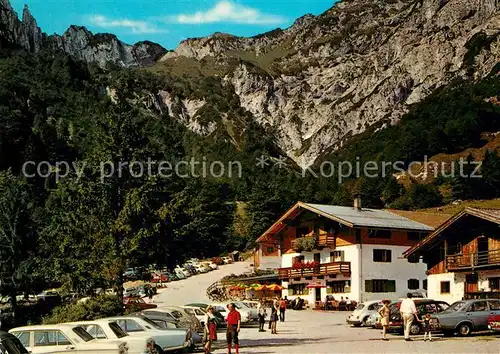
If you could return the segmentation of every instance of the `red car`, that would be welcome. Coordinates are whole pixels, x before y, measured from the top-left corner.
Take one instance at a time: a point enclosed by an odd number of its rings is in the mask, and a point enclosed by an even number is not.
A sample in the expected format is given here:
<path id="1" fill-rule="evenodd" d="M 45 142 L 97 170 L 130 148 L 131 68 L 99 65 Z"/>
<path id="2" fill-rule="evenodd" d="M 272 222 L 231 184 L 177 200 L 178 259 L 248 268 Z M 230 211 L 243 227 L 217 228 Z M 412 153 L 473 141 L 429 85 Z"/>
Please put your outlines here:
<path id="1" fill-rule="evenodd" d="M 152 277 L 151 282 L 154 283 L 165 283 L 169 281 L 169 279 L 167 275 L 163 273 L 159 274 L 154 274 Z"/>
<path id="2" fill-rule="evenodd" d="M 136 297 L 125 297 L 123 301 L 125 308 L 128 308 L 135 307 L 141 310 L 144 310 L 157 308 L 157 305 L 155 304 L 146 303 L 142 298 Z"/>
<path id="3" fill-rule="evenodd" d="M 490 314 L 488 317 L 488 328 L 491 330 L 500 332 L 500 314 Z"/>

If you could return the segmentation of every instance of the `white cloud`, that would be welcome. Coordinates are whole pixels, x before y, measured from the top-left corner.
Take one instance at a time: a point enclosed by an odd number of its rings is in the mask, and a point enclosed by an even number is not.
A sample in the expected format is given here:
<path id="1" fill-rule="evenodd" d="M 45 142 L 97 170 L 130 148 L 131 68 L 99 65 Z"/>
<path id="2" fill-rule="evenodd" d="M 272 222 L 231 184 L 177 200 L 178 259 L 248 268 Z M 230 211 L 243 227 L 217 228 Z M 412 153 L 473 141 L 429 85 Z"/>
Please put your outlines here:
<path id="1" fill-rule="evenodd" d="M 247 24 L 260 25 L 269 25 L 283 23 L 287 19 L 281 16 L 263 13 L 257 9 L 234 3 L 230 1 L 223 0 L 216 3 L 214 7 L 205 11 L 200 11 L 189 14 L 180 14 L 175 16 L 170 19 L 177 23 L 186 24 L 196 24 L 219 23 L 223 22 L 226 23 Z"/>
<path id="2" fill-rule="evenodd" d="M 98 27 L 107 28 L 122 28 L 129 29 L 132 33 L 137 34 L 164 33 L 167 31 L 159 29 L 155 26 L 145 21 L 134 20 L 126 19 L 111 19 L 101 15 L 95 15 L 90 17 L 91 23 Z"/>

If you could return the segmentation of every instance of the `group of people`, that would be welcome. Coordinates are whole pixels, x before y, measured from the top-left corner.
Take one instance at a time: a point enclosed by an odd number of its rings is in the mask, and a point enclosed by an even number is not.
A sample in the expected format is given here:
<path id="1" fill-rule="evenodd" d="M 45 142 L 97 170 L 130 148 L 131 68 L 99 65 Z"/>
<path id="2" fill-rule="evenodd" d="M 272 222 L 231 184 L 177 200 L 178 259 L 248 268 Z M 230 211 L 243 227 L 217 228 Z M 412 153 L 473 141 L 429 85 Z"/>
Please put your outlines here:
<path id="1" fill-rule="evenodd" d="M 271 329 L 271 334 L 277 334 L 277 321 L 284 322 L 285 320 L 285 314 L 288 304 L 288 300 L 286 296 L 283 298 L 275 298 L 271 306 L 271 312 L 269 322 L 269 329 Z M 261 300 L 258 305 L 259 323 L 259 332 L 265 332 L 264 328 L 265 324 L 265 320 L 267 313 L 265 307 L 264 300 Z"/>
<path id="2" fill-rule="evenodd" d="M 405 341 L 413 341 L 410 337 L 410 330 L 414 319 L 422 323 L 423 323 L 424 335 L 424 341 L 428 340 L 432 342 L 431 331 L 431 318 L 430 314 L 426 314 L 424 318 L 419 318 L 415 303 L 412 298 L 412 294 L 408 292 L 407 298 L 403 300 L 400 306 L 400 311 L 403 321 Z M 382 306 L 379 311 L 381 318 L 383 340 L 385 341 L 389 340 L 387 337 L 387 330 L 389 326 L 390 316 L 391 312 L 389 306 L 391 300 L 382 300 Z"/>
<path id="3" fill-rule="evenodd" d="M 234 303 L 230 303 L 227 307 L 229 311 L 226 321 L 227 323 L 226 339 L 227 343 L 227 353 L 230 354 L 234 343 L 235 354 L 239 354 L 239 340 L 238 336 L 240 331 L 241 319 L 241 314 L 237 311 Z M 213 306 L 208 306 L 204 322 L 205 327 L 204 332 L 204 345 L 205 353 L 207 354 L 211 353 L 212 342 L 217 340 L 217 321 L 215 315 L 215 310 Z"/>

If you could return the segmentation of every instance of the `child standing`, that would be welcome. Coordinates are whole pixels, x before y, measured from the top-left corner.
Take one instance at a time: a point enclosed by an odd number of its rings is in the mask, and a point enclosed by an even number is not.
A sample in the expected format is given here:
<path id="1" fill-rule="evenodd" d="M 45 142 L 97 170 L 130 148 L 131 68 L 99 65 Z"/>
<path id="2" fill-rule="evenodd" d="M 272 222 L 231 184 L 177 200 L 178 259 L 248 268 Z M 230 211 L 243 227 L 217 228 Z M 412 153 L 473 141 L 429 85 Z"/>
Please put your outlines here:
<path id="1" fill-rule="evenodd" d="M 428 340 L 427 339 L 427 335 L 429 337 L 429 341 L 432 341 L 431 332 L 431 316 L 430 314 L 426 314 L 424 318 L 418 321 L 423 323 L 424 335 L 424 341 Z"/>

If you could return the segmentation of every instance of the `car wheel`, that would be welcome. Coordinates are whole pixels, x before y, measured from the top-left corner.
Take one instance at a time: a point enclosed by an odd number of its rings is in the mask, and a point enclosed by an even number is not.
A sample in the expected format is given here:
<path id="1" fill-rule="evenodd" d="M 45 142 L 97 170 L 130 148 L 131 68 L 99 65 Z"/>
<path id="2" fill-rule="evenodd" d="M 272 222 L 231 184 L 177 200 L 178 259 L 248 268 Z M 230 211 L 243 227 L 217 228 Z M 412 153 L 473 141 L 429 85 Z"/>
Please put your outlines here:
<path id="1" fill-rule="evenodd" d="M 362 326 L 367 326 L 367 321 L 369 317 L 370 316 L 366 316 L 365 319 L 364 317 L 361 323 Z"/>
<path id="2" fill-rule="evenodd" d="M 421 329 L 421 328 L 420 324 L 414 323 L 413 323 L 410 328 L 410 334 L 413 335 L 418 335 L 420 333 Z"/>
<path id="3" fill-rule="evenodd" d="M 472 328 L 470 324 L 466 323 L 463 323 L 459 325 L 457 329 L 458 329 L 458 331 L 459 335 L 464 337 L 470 335 L 471 331 L 472 333 Z"/>

